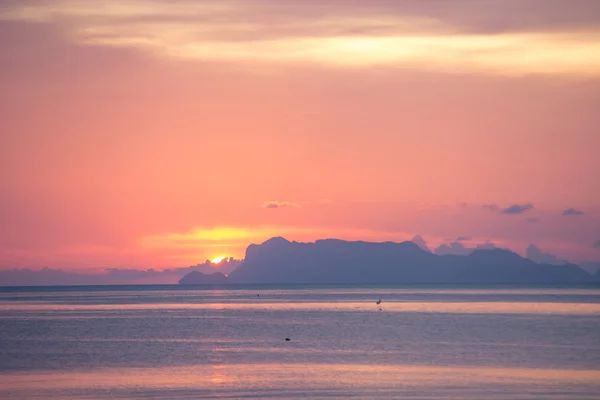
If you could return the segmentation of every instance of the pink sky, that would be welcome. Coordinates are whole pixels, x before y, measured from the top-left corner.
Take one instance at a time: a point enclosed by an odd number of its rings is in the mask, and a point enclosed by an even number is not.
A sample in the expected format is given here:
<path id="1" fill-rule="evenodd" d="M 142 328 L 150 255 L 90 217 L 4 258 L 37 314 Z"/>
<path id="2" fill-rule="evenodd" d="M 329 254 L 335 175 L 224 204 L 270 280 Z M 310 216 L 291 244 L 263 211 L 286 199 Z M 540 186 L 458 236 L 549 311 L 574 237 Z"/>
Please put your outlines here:
<path id="1" fill-rule="evenodd" d="M 49 266 L 59 268 L 92 270 L 107 267 L 161 268 L 185 266 L 223 255 L 243 257 L 246 245 L 278 235 L 301 241 L 326 238 L 402 241 L 420 233 L 432 247 L 467 235 L 472 245 L 489 241 L 522 253 L 530 243 L 569 261 L 600 261 L 600 188 L 600 2 L 594 0 L 386 1 L 294 1 L 257 0 L 213 1 L 108 0 L 101 4 L 66 0 L 0 1 L 0 268 Z M 525 203 L 534 206 L 520 213 L 506 214 L 500 210 Z M 564 215 L 571 207 L 584 214 Z"/>

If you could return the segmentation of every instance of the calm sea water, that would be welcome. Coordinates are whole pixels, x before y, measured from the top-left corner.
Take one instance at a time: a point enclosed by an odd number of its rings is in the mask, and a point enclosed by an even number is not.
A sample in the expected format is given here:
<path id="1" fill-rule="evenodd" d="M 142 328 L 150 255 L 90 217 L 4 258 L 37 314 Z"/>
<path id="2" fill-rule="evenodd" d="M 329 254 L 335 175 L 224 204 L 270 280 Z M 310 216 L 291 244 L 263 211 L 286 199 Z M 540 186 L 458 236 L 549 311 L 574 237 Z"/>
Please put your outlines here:
<path id="1" fill-rule="evenodd" d="M 179 399 L 294 398 L 511 399 L 600 399 L 600 288 L 497 288 L 248 286 L 235 288 L 214 288 L 166 286 L 112 287 L 87 287 L 18 289 L 0 288 L 0 399 Z M 381 309 L 375 302 L 381 297 Z"/>

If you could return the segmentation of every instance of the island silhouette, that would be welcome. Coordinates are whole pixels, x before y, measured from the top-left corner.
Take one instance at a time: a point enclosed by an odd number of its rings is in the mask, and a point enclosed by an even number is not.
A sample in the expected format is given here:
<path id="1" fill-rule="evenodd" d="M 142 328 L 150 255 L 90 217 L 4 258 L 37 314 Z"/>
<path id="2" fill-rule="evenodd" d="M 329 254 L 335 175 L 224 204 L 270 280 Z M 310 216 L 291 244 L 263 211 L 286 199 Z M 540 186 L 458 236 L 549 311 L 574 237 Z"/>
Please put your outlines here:
<path id="1" fill-rule="evenodd" d="M 78 285 L 199 284 L 213 285 L 236 284 L 412 284 L 580 284 L 600 282 L 600 271 L 597 264 L 576 265 L 542 252 L 533 245 L 529 247 L 525 258 L 511 251 L 486 244 L 471 248 L 455 245 L 431 251 L 418 236 L 413 241 L 399 242 L 373 242 L 326 239 L 306 243 L 286 240 L 282 237 L 274 237 L 261 244 L 248 245 L 244 259 L 238 260 L 231 257 L 216 261 L 207 260 L 203 263 L 185 267 L 160 270 L 151 269 L 105 268 L 101 273 L 78 272 L 45 267 L 38 270 L 26 269 L 0 269 L 0 286 L 67 286 Z"/>
<path id="2" fill-rule="evenodd" d="M 245 258 L 227 277 L 205 274 L 195 271 L 180 279 L 180 284 L 207 284 L 220 283 L 241 284 L 260 283 L 281 284 L 285 283 L 377 284 L 429 283 L 434 284 L 560 284 L 598 282 L 599 274 L 592 275 L 575 264 L 550 264 L 538 263 L 505 249 L 477 249 L 466 255 L 439 255 L 431 253 L 413 242 L 371 242 L 328 239 L 307 243 L 289 241 L 282 237 L 274 237 L 259 245 L 253 244 L 247 248 Z"/>

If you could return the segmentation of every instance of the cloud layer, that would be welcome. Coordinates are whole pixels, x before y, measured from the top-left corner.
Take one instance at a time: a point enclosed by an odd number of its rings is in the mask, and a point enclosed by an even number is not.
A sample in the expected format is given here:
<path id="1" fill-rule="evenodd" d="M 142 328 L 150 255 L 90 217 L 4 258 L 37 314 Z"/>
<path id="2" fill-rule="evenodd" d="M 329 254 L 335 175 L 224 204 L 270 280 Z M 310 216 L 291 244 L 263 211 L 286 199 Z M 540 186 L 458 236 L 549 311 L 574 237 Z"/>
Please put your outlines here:
<path id="1" fill-rule="evenodd" d="M 72 0 L 54 0 L 9 5 L 0 18 L 12 20 L 50 23 L 60 25 L 72 40 L 83 45 L 134 48 L 163 57 L 232 63 L 305 63 L 341 67 L 363 67 L 380 66 L 434 70 L 460 74 L 466 71 L 498 75 L 561 74 L 600 76 L 600 31 L 592 18 L 599 15 L 598 4 L 581 0 L 578 5 L 555 2 L 537 3 L 533 1 L 519 2 L 507 0 L 486 3 L 489 7 L 473 7 L 472 1 L 454 2 L 452 9 L 443 1 L 411 2 L 390 2 L 386 1 L 352 2 L 340 8 L 335 1 L 285 3 L 266 0 L 208 1 L 106 0 L 102 7 Z M 504 15 L 519 16 L 510 19 Z"/>

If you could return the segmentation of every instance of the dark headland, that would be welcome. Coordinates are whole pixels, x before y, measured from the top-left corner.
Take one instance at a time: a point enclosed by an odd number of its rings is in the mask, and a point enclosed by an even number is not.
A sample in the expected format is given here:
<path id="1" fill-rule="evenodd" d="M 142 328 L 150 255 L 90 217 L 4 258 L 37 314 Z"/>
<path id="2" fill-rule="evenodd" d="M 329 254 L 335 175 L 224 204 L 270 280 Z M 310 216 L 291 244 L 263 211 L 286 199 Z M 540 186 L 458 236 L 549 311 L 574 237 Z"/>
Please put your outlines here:
<path id="1" fill-rule="evenodd" d="M 225 284 L 229 283 L 227 276 L 219 272 L 216 272 L 211 274 L 207 274 L 197 271 L 193 271 L 181 278 L 179 282 L 181 284 L 195 284 L 199 283 L 206 284 Z"/>
<path id="2" fill-rule="evenodd" d="M 244 261 L 226 277 L 192 272 L 181 279 L 181 284 L 205 284 L 224 283 L 235 284 L 258 283 L 282 283 L 310 284 L 314 283 L 349 284 L 399 284 L 412 283 L 451 284 L 573 284 L 600 282 L 600 271 L 593 276 L 575 264 L 555 265 L 537 263 L 510 251 L 502 249 L 476 250 L 466 256 L 448 255 L 437 255 L 422 249 L 412 242 L 395 243 L 391 242 L 375 243 L 359 241 L 352 242 L 333 239 L 319 240 L 313 243 L 291 242 L 281 237 L 275 237 L 259 245 L 249 245 Z"/>

